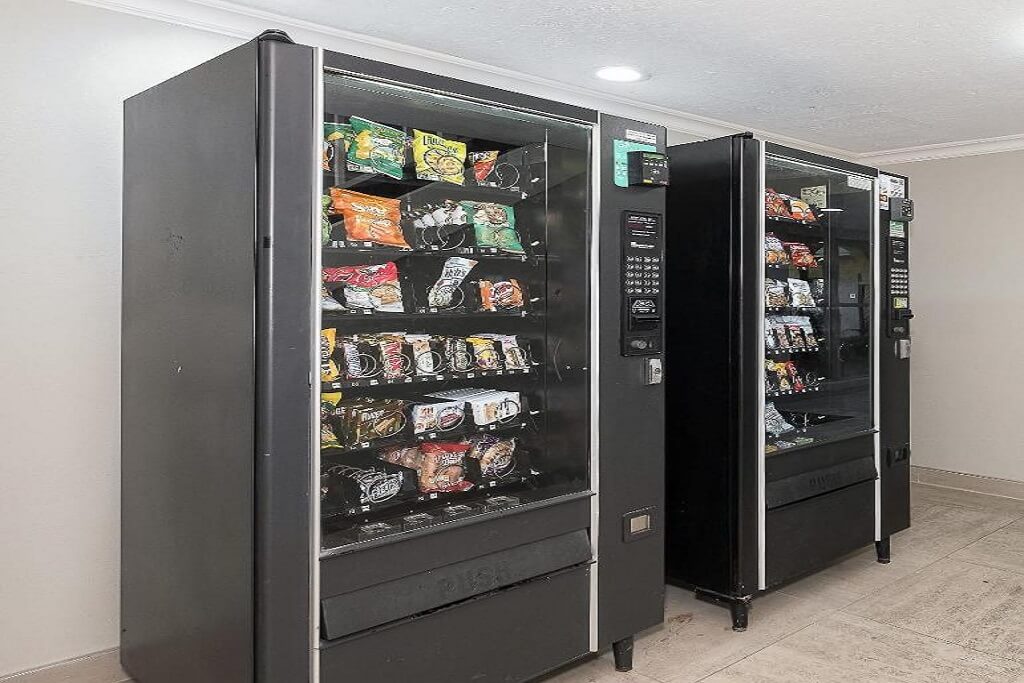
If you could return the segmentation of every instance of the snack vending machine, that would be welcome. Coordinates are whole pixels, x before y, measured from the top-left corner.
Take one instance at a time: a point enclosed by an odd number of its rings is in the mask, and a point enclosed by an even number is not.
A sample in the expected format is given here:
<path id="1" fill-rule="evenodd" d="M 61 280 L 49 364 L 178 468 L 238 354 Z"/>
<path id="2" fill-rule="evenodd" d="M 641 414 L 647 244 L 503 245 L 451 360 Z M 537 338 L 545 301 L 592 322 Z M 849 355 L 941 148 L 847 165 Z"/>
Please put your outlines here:
<path id="1" fill-rule="evenodd" d="M 132 98 L 125 105 L 122 391 L 122 663 L 138 683 L 310 683 L 422 681 L 524 681 L 611 646 L 618 668 L 629 669 L 633 634 L 660 622 L 663 614 L 664 404 L 660 381 L 665 129 L 575 107 L 295 44 L 282 32 L 273 31 Z"/>
<path id="2" fill-rule="evenodd" d="M 906 466 L 883 463 L 881 440 L 896 429 L 881 418 L 882 409 L 905 400 L 906 385 L 891 385 L 879 375 L 888 371 L 891 329 L 880 283 L 879 195 L 876 169 L 776 145 L 745 134 L 673 147 L 670 151 L 672 183 L 668 199 L 668 259 L 687 267 L 670 270 L 667 405 L 674 413 L 689 417 L 670 431 L 679 447 L 667 461 L 667 574 L 671 582 L 693 587 L 699 596 L 730 606 L 735 630 L 746 629 L 751 597 L 822 567 L 845 554 L 876 542 L 879 561 L 889 561 L 889 536 L 909 524 Z"/>

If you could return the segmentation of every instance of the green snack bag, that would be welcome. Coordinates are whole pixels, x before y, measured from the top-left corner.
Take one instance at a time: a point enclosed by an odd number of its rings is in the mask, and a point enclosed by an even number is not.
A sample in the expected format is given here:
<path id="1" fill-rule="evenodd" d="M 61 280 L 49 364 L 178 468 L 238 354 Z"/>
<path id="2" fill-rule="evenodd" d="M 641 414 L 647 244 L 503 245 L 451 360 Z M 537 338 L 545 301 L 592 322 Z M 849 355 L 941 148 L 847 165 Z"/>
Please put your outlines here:
<path id="1" fill-rule="evenodd" d="M 373 172 L 380 173 L 399 180 L 403 179 L 406 155 L 407 137 L 404 131 L 354 116 L 350 120 L 354 136 L 348 147 L 347 158 L 350 163 L 362 169 L 371 168 Z"/>
<path id="2" fill-rule="evenodd" d="M 322 245 L 327 245 L 330 241 L 332 230 L 332 226 L 328 217 L 328 211 L 332 204 L 332 198 L 328 195 L 323 195 L 321 201 L 322 206 L 321 215 L 321 239 Z"/>
<path id="3" fill-rule="evenodd" d="M 477 246 L 495 248 L 507 252 L 521 254 L 525 253 L 516 229 L 514 211 L 513 207 L 494 203 L 478 202 L 462 202 L 466 214 L 471 217 L 471 221 L 474 227 L 476 242 Z"/>

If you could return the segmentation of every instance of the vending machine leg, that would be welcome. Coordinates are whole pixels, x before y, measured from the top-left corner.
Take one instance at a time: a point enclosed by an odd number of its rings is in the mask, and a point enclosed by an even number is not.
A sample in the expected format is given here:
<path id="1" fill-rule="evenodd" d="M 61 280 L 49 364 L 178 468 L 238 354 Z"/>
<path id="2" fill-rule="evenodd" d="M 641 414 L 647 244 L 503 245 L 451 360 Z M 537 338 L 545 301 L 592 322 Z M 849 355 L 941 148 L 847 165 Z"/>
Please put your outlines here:
<path id="1" fill-rule="evenodd" d="M 750 598 L 741 598 L 730 601 L 729 605 L 733 624 L 732 627 L 733 631 L 740 632 L 746 631 L 748 626 L 750 605 Z"/>
<path id="2" fill-rule="evenodd" d="M 890 538 L 887 537 L 875 543 L 878 563 L 885 564 L 889 564 L 891 560 L 891 553 Z"/>
<path id="3" fill-rule="evenodd" d="M 626 638 L 613 643 L 613 653 L 616 671 L 623 672 L 632 671 L 633 665 L 634 637 L 630 636 Z"/>

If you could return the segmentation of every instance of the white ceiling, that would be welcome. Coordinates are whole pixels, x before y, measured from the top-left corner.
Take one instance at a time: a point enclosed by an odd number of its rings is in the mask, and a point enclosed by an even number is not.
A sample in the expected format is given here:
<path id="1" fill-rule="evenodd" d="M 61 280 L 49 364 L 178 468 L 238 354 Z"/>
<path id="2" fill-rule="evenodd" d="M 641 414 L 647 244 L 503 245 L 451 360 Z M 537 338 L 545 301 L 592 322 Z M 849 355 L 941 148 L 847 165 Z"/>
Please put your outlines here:
<path id="1" fill-rule="evenodd" d="M 840 2 L 833 0 L 771 1 L 760 0 L 350 0 L 234 0 L 239 4 L 572 84 L 632 97 L 641 102 L 736 123 L 858 153 L 1024 133 L 1024 2 L 1020 0 L 863 0 Z M 597 66 L 632 64 L 652 73 L 650 81 L 627 85 L 603 83 L 592 76 Z"/>
<path id="2" fill-rule="evenodd" d="M 788 0 L 293 0 L 189 0 L 195 6 L 247 9 L 266 19 L 281 17 L 372 37 L 617 96 L 672 112 L 692 114 L 867 156 L 889 150 L 1024 134 L 1024 0 Z M 653 74 L 650 80 L 634 84 L 611 84 L 594 78 L 593 71 L 602 65 L 631 64 Z"/>

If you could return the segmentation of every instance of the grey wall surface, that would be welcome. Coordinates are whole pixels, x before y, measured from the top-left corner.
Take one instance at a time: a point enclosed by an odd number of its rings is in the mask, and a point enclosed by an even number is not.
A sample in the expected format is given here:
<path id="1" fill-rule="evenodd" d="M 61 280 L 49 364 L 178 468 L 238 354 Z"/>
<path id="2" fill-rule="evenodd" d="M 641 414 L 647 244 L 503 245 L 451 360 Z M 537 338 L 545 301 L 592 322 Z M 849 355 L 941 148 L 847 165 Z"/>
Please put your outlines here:
<path id="1" fill-rule="evenodd" d="M 1024 481 L 1024 459 L 1021 455 L 1021 387 L 1024 383 L 1024 358 L 1020 351 L 1024 337 L 1024 232 L 1020 215 L 1015 210 L 1024 176 L 1024 152 L 1019 151 L 895 165 L 891 170 L 909 176 L 912 195 L 916 204 L 916 217 L 911 225 L 910 254 L 913 350 L 911 361 L 913 463 L 917 465 L 972 474 Z"/>

